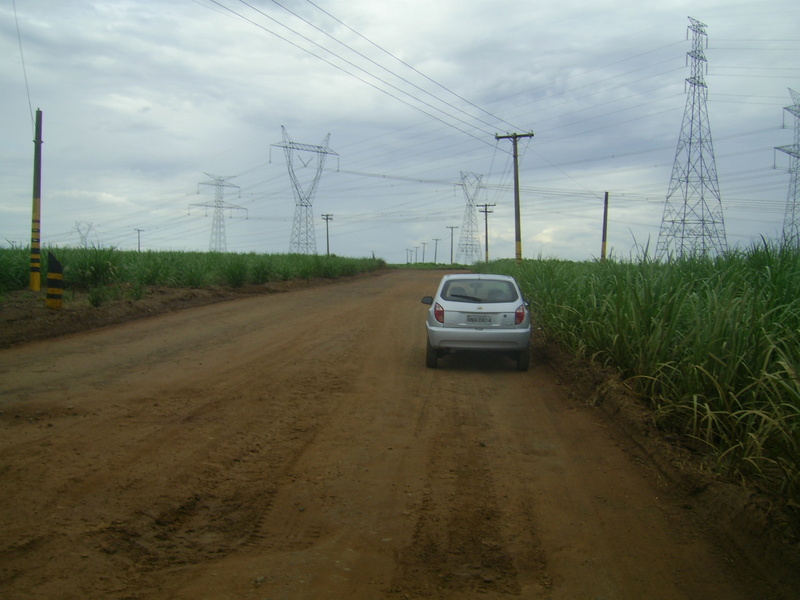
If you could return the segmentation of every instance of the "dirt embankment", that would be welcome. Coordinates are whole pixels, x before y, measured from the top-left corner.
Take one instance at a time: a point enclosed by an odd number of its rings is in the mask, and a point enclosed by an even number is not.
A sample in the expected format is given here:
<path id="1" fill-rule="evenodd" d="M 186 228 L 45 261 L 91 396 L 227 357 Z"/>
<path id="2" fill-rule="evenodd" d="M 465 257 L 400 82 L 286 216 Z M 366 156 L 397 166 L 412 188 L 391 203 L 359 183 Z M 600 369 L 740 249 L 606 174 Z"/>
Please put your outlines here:
<path id="1" fill-rule="evenodd" d="M 374 598 L 720 599 L 795 598 L 800 587 L 796 555 L 778 553 L 789 546 L 753 531 L 754 498 L 699 471 L 697 460 L 654 433 L 646 416 L 618 382 L 539 345 L 530 372 L 519 374 L 504 356 L 447 356 L 436 370 L 424 368 L 423 295 L 431 293 L 440 274 L 400 271 L 222 302 L 220 297 L 153 295 L 145 304 L 57 317 L 71 335 L 0 349 L 0 597 L 69 599 Z M 80 322 L 92 328 L 110 320 L 119 324 L 77 333 Z M 210 300 L 215 303 L 179 310 L 175 308 Z M 122 322 L 141 313 L 151 318 Z"/>
<path id="2" fill-rule="evenodd" d="M 109 299 L 98 306 L 91 305 L 88 292 L 69 290 L 65 292 L 65 299 L 60 310 L 49 309 L 45 303 L 45 291 L 37 292 L 24 290 L 6 293 L 0 300 L 0 348 L 60 337 L 67 334 L 91 330 L 194 307 L 258 295 L 268 295 L 312 287 L 322 287 L 349 280 L 380 275 L 386 271 L 377 271 L 349 278 L 338 280 L 320 279 L 294 280 L 233 288 L 219 288 L 197 289 L 157 287 L 148 288 L 143 296 L 134 298 L 132 294 L 123 288 L 118 289 L 116 294 L 109 294 Z"/>

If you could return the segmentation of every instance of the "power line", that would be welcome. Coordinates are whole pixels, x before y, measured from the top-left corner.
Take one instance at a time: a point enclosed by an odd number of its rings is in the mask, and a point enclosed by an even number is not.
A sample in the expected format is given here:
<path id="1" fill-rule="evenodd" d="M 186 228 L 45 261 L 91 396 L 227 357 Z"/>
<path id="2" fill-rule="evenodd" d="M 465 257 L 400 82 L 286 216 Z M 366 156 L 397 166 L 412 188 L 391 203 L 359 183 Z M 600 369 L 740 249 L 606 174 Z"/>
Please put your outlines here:
<path id="1" fill-rule="evenodd" d="M 25 63 L 20 31 L 16 8 L 15 0 L 12 0 L 12 4 L 14 13 L 17 34 L 21 60 L 25 84 L 31 119 L 32 131 L 35 127 L 35 122 L 31 99 L 30 91 L 28 82 L 27 71 Z"/>
<path id="2" fill-rule="evenodd" d="M 363 35 L 310 0 L 305 0 L 310 4 L 347 29 L 379 50 L 443 90 L 498 121 L 499 122 L 507 125 L 513 129 L 518 129 L 520 128 L 510 123 L 475 104 L 431 78 L 414 67 Z M 272 0 L 277 4 L 276 0 Z M 485 121 L 481 121 L 488 125 Z"/>
<path id="3" fill-rule="evenodd" d="M 217 0 L 209 0 L 213 3 L 238 17 L 289 44 L 352 77 L 387 95 L 419 112 L 483 143 L 488 143 L 484 137 L 469 132 L 431 113 L 353 73 L 308 49 L 271 30 L 251 19 L 222 4 Z M 417 102 L 458 122 L 475 129 L 485 135 L 490 135 L 489 130 L 482 130 L 478 127 L 460 118 L 456 117 L 405 91 L 385 80 L 367 71 L 361 67 L 317 43 L 249 4 L 244 0 L 238 0 L 243 4 L 267 18 L 278 24 L 320 49 L 330 54 L 352 67 L 362 72 L 368 76 L 411 98 Z"/>
<path id="4" fill-rule="evenodd" d="M 412 82 L 384 66 L 323 30 L 301 16 L 287 8 L 275 0 L 272 0 L 272 2 L 329 38 L 366 60 L 380 69 L 396 77 L 421 92 L 431 97 L 455 110 L 460 112 L 468 117 L 473 118 L 489 127 L 493 127 L 493 125 L 468 113 L 462 109 L 445 100 L 438 97 Z M 253 7 L 244 0 L 239 1 L 253 8 Z M 348 27 L 352 31 L 358 35 L 358 33 Z M 342 23 L 333 17 L 337 22 Z M 324 13 L 331 16 L 328 12 Z"/>

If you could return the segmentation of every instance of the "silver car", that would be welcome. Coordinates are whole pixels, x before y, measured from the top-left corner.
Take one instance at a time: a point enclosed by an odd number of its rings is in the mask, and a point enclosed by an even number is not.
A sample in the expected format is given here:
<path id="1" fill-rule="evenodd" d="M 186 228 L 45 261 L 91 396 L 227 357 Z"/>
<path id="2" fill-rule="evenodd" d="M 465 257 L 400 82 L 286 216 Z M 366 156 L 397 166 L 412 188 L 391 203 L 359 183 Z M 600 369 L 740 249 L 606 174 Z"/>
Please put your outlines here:
<path id="1" fill-rule="evenodd" d="M 437 368 L 439 358 L 452 351 L 468 350 L 475 351 L 502 351 L 510 353 L 516 360 L 517 370 L 524 371 L 529 367 L 531 323 L 529 310 L 515 279 L 511 276 L 487 274 L 450 274 L 443 277 L 439 285 L 436 295 L 423 297 L 422 302 L 430 306 L 427 316 L 427 341 L 426 364 L 429 368 Z"/>

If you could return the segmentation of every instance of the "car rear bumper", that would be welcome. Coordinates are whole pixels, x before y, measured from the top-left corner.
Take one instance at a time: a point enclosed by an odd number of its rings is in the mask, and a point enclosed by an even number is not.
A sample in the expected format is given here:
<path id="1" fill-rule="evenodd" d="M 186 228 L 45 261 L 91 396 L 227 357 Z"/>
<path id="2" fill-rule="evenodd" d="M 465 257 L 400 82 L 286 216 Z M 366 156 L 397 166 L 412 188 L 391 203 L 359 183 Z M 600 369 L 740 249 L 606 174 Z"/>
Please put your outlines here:
<path id="1" fill-rule="evenodd" d="M 484 329 L 480 330 L 469 328 L 441 327 L 432 327 L 426 324 L 429 343 L 434 349 L 441 350 L 453 349 L 476 350 L 490 350 L 505 351 L 524 350 L 530 346 L 530 327 L 509 329 Z"/>

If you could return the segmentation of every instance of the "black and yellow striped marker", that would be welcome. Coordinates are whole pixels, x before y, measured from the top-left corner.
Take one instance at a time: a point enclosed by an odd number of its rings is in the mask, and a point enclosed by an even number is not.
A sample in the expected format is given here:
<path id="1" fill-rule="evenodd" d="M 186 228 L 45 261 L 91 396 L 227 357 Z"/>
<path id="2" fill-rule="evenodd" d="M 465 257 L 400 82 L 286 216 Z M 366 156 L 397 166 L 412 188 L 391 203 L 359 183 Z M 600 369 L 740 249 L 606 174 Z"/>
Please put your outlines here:
<path id="1" fill-rule="evenodd" d="M 48 252 L 47 294 L 46 305 L 50 308 L 58 310 L 62 309 L 63 299 L 63 268 L 61 264 L 51 252 Z"/>

